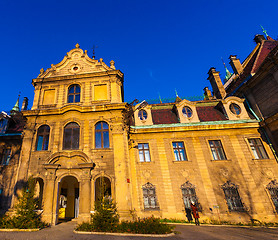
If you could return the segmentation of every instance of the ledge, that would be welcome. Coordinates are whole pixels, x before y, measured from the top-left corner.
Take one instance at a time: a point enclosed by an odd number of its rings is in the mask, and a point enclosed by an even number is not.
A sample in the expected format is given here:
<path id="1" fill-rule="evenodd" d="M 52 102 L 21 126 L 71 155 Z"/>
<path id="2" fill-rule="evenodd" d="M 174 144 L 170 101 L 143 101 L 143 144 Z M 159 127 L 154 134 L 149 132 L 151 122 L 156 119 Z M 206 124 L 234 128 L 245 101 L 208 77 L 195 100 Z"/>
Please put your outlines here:
<path id="1" fill-rule="evenodd" d="M 38 228 L 36 229 L 0 229 L 0 232 L 31 232 L 37 231 L 41 230 Z"/>
<path id="2" fill-rule="evenodd" d="M 124 236 L 129 236 L 152 237 L 165 237 L 174 236 L 175 234 L 176 233 L 162 234 L 143 234 L 127 233 L 120 233 L 104 232 L 90 232 L 78 231 L 74 230 L 73 232 L 76 234 L 88 234 L 103 235 L 107 235 Z"/>

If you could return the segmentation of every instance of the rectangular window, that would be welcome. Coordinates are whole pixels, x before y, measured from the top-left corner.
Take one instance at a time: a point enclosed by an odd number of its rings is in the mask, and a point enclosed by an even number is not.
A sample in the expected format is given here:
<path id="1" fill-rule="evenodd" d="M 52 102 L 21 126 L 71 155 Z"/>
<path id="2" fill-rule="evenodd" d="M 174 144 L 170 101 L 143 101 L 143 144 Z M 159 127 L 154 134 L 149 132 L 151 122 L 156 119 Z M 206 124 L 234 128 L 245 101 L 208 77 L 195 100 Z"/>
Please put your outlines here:
<path id="1" fill-rule="evenodd" d="M 8 165 L 11 157 L 11 149 L 7 148 L 9 149 L 4 149 L 3 152 L 1 160 L 1 165 Z"/>
<path id="2" fill-rule="evenodd" d="M 248 139 L 248 141 L 252 151 L 255 158 L 256 159 L 268 159 L 268 156 L 260 139 L 258 138 L 251 138 L 253 139 Z"/>
<path id="3" fill-rule="evenodd" d="M 214 160 L 226 160 L 226 157 L 220 140 L 209 140 L 209 143 L 213 157 Z"/>
<path id="4" fill-rule="evenodd" d="M 186 157 L 185 150 L 183 142 L 173 142 L 172 145 L 173 145 L 173 149 L 175 157 L 175 160 L 178 161 L 186 161 L 187 159 Z"/>
<path id="5" fill-rule="evenodd" d="M 150 159 L 149 144 L 147 143 L 143 143 L 145 144 L 140 143 L 139 145 L 138 143 L 139 156 L 140 162 L 148 162 L 152 161 Z"/>

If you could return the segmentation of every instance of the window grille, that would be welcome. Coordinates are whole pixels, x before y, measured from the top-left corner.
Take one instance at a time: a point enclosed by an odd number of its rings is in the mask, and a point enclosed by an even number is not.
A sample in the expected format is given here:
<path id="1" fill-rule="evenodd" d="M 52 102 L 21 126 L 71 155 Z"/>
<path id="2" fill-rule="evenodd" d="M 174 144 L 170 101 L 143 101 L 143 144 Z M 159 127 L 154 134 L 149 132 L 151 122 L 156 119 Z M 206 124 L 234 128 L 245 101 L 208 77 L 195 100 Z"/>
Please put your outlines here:
<path id="1" fill-rule="evenodd" d="M 209 140 L 209 146 L 210 146 L 214 161 L 215 160 L 226 160 L 226 156 L 220 140 Z"/>
<path id="2" fill-rule="evenodd" d="M 37 149 L 37 151 L 44 150 L 48 150 L 49 140 L 50 127 L 46 125 L 41 126 L 38 130 L 37 135 L 36 151 Z"/>
<path id="3" fill-rule="evenodd" d="M 274 205 L 276 211 L 278 214 L 278 184 L 276 180 L 272 180 L 267 186 L 267 188 L 270 194 L 270 196 Z"/>
<path id="4" fill-rule="evenodd" d="M 194 202 L 200 212 L 200 206 L 198 202 L 198 200 L 195 189 L 195 186 L 188 181 L 185 182 L 185 183 L 181 185 L 182 194 L 184 205 L 185 208 L 190 209 L 191 209 L 191 205 L 190 205 L 192 201 Z"/>
<path id="5" fill-rule="evenodd" d="M 228 207 L 229 210 L 232 211 L 243 211 L 245 210 L 238 191 L 238 186 L 230 181 L 227 181 L 226 183 L 222 185 L 222 188 L 224 192 Z"/>
<path id="6" fill-rule="evenodd" d="M 183 142 L 173 142 L 172 145 L 173 145 L 173 149 L 175 157 L 175 160 L 178 161 L 185 161 L 187 160 L 184 146 Z"/>
<path id="7" fill-rule="evenodd" d="M 252 151 L 255 158 L 256 159 L 267 159 L 268 157 L 268 156 L 265 150 L 261 141 L 261 139 L 257 138 L 251 138 L 253 139 L 248 139 L 248 141 Z"/>
<path id="8" fill-rule="evenodd" d="M 139 156 L 140 162 L 149 162 L 151 161 L 150 157 L 149 144 L 147 143 L 140 143 L 138 144 Z"/>
<path id="9" fill-rule="evenodd" d="M 64 129 L 64 136 L 63 149 L 79 149 L 79 142 L 80 128 L 78 124 L 77 123 L 72 122 L 68 124 L 67 124 Z"/>
<path id="10" fill-rule="evenodd" d="M 109 148 L 109 127 L 107 123 L 105 122 L 98 122 L 95 126 L 95 147 L 98 148 Z"/>
<path id="11" fill-rule="evenodd" d="M 143 191 L 143 195 L 144 209 L 147 210 L 152 210 L 159 209 L 158 203 L 157 202 L 155 186 L 148 182 L 146 184 L 142 186 Z"/>
<path id="12" fill-rule="evenodd" d="M 75 103 L 80 102 L 80 86 L 76 84 L 75 85 L 71 85 L 68 90 L 68 103 Z"/>

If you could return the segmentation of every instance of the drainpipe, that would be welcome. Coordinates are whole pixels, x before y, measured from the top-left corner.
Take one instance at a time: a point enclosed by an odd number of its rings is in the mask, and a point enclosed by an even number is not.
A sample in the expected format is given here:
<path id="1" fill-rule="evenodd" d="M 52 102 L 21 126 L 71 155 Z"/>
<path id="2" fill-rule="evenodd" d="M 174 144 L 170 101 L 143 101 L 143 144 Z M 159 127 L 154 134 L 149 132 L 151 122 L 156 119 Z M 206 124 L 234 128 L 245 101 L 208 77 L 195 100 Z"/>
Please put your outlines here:
<path id="1" fill-rule="evenodd" d="M 263 133 L 266 138 L 267 142 L 271 149 L 275 158 L 276 162 L 278 163 L 278 159 L 275 149 L 274 149 L 270 139 L 268 136 L 268 135 L 266 131 L 263 127 L 260 127 L 260 129 L 261 129 Z M 251 107 L 246 97 L 245 96 L 244 94 L 243 96 L 244 98 L 248 107 L 251 112 L 260 123 L 261 121 L 261 120 L 256 114 Z"/>

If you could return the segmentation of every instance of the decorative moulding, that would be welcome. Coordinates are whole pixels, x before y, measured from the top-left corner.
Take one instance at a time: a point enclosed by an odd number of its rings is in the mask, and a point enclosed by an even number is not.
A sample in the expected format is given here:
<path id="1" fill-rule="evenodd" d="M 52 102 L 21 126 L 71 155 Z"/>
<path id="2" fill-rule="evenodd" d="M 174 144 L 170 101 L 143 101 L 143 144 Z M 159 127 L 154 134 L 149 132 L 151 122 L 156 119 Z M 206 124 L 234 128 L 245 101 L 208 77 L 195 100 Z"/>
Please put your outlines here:
<path id="1" fill-rule="evenodd" d="M 234 96 L 232 96 L 222 100 L 223 107 L 226 113 L 229 120 L 237 120 L 250 119 L 250 118 L 244 105 L 244 99 L 239 98 Z M 232 109 L 234 108 L 233 106 L 237 107 L 235 108 L 239 107 L 239 108 L 238 112 L 236 112 Z"/>
<path id="2" fill-rule="evenodd" d="M 188 101 L 188 100 L 185 99 L 180 102 L 175 104 L 176 109 L 177 109 L 178 116 L 180 120 L 180 123 L 187 123 L 196 122 L 200 122 L 197 112 L 196 107 L 196 103 Z M 190 112 L 191 109 L 191 114 Z"/>

